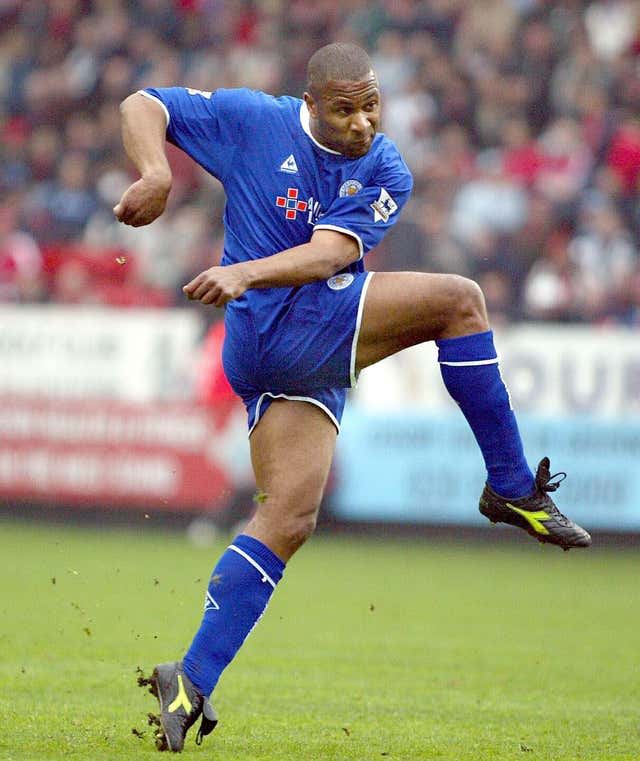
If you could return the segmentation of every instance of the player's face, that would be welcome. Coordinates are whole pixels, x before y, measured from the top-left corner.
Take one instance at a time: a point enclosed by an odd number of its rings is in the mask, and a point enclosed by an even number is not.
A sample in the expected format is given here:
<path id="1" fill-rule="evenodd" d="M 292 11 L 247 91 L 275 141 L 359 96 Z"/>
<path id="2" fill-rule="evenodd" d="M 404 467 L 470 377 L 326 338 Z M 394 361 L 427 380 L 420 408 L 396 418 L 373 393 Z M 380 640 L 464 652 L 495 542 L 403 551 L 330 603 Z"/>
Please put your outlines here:
<path id="1" fill-rule="evenodd" d="M 377 129 L 380 117 L 380 94 L 377 80 L 373 71 L 367 77 L 359 82 L 334 80 L 329 81 L 321 92 L 315 96 L 308 92 L 303 94 L 309 110 L 311 130 L 315 138 L 325 146 L 337 151 L 350 158 L 358 158 L 366 154 L 372 145 Z"/>

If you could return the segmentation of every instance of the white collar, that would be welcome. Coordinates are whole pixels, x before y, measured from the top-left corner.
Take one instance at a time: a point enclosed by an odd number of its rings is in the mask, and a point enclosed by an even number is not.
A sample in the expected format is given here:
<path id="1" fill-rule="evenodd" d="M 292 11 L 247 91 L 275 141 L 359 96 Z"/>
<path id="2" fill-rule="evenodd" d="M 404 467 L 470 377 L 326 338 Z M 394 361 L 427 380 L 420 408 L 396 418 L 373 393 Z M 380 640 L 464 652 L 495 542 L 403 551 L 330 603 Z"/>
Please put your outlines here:
<path id="1" fill-rule="evenodd" d="M 338 155 L 343 155 L 338 151 L 336 151 L 325 146 L 318 142 L 311 132 L 310 125 L 310 115 L 306 104 L 303 100 L 300 110 L 300 122 L 303 129 L 317 147 L 331 154 Z"/>

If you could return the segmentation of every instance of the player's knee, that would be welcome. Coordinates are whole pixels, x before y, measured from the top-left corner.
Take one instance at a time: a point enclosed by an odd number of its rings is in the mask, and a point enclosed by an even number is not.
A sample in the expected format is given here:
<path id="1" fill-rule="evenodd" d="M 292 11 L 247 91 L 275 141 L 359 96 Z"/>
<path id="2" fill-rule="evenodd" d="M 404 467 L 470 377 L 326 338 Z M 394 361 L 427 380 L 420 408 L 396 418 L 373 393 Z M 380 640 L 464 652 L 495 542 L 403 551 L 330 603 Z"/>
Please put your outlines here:
<path id="1" fill-rule="evenodd" d="M 474 281 L 468 278 L 452 274 L 450 278 L 450 287 L 452 291 L 452 303 L 454 307 L 452 314 L 457 322 L 464 324 L 466 330 L 479 332 L 487 329 L 487 316 L 484 295 L 479 285 Z"/>
<path id="2" fill-rule="evenodd" d="M 247 532 L 251 535 L 259 536 L 270 548 L 286 561 L 299 549 L 315 531 L 319 502 L 307 501 L 305 505 L 300 501 L 285 500 L 281 502 L 271 496 L 261 503 L 247 527 Z"/>
<path id="3" fill-rule="evenodd" d="M 317 519 L 317 508 L 305 513 L 289 517 L 282 527 L 282 539 L 286 544 L 292 553 L 301 547 L 311 536 L 315 531 Z"/>

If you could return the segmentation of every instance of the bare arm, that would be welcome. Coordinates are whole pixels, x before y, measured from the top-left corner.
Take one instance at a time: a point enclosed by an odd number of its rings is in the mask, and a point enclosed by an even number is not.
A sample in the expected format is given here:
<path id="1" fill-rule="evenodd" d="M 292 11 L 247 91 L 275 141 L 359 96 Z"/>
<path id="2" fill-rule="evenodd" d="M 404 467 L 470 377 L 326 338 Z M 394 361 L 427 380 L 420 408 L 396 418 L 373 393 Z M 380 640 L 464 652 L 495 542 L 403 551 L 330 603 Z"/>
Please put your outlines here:
<path id="1" fill-rule="evenodd" d="M 120 108 L 121 112 L 123 144 L 128 155 L 142 176 L 127 189 L 113 211 L 119 221 L 135 227 L 149 224 L 163 213 L 171 186 L 172 175 L 165 153 L 166 114 L 158 103 L 138 93 L 134 93 L 124 100 Z"/>
<path id="2" fill-rule="evenodd" d="M 255 261 L 244 262 L 224 267 L 213 267 L 201 273 L 182 289 L 189 299 L 220 306 L 238 297 L 250 288 L 293 287 L 328 278 L 359 258 L 359 246 L 353 237 L 339 232 L 323 229 L 314 233 L 311 240 L 307 243 Z"/>

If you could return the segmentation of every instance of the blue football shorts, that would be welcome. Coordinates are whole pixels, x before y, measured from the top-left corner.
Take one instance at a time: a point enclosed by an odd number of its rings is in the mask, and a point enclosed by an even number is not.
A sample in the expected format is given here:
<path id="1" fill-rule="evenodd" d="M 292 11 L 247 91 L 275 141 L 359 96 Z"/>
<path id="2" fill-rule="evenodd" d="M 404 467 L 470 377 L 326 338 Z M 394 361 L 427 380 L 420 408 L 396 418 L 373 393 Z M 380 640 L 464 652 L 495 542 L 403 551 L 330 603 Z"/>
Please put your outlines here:
<path id="1" fill-rule="evenodd" d="M 339 431 L 348 388 L 356 386 L 356 349 L 366 292 L 372 273 L 342 274 L 295 289 L 265 289 L 247 292 L 247 297 L 227 305 L 225 316 L 225 339 L 222 355 L 224 370 L 233 389 L 242 399 L 247 409 L 249 435 L 273 400 L 281 398 L 312 403 L 324 411 Z"/>

